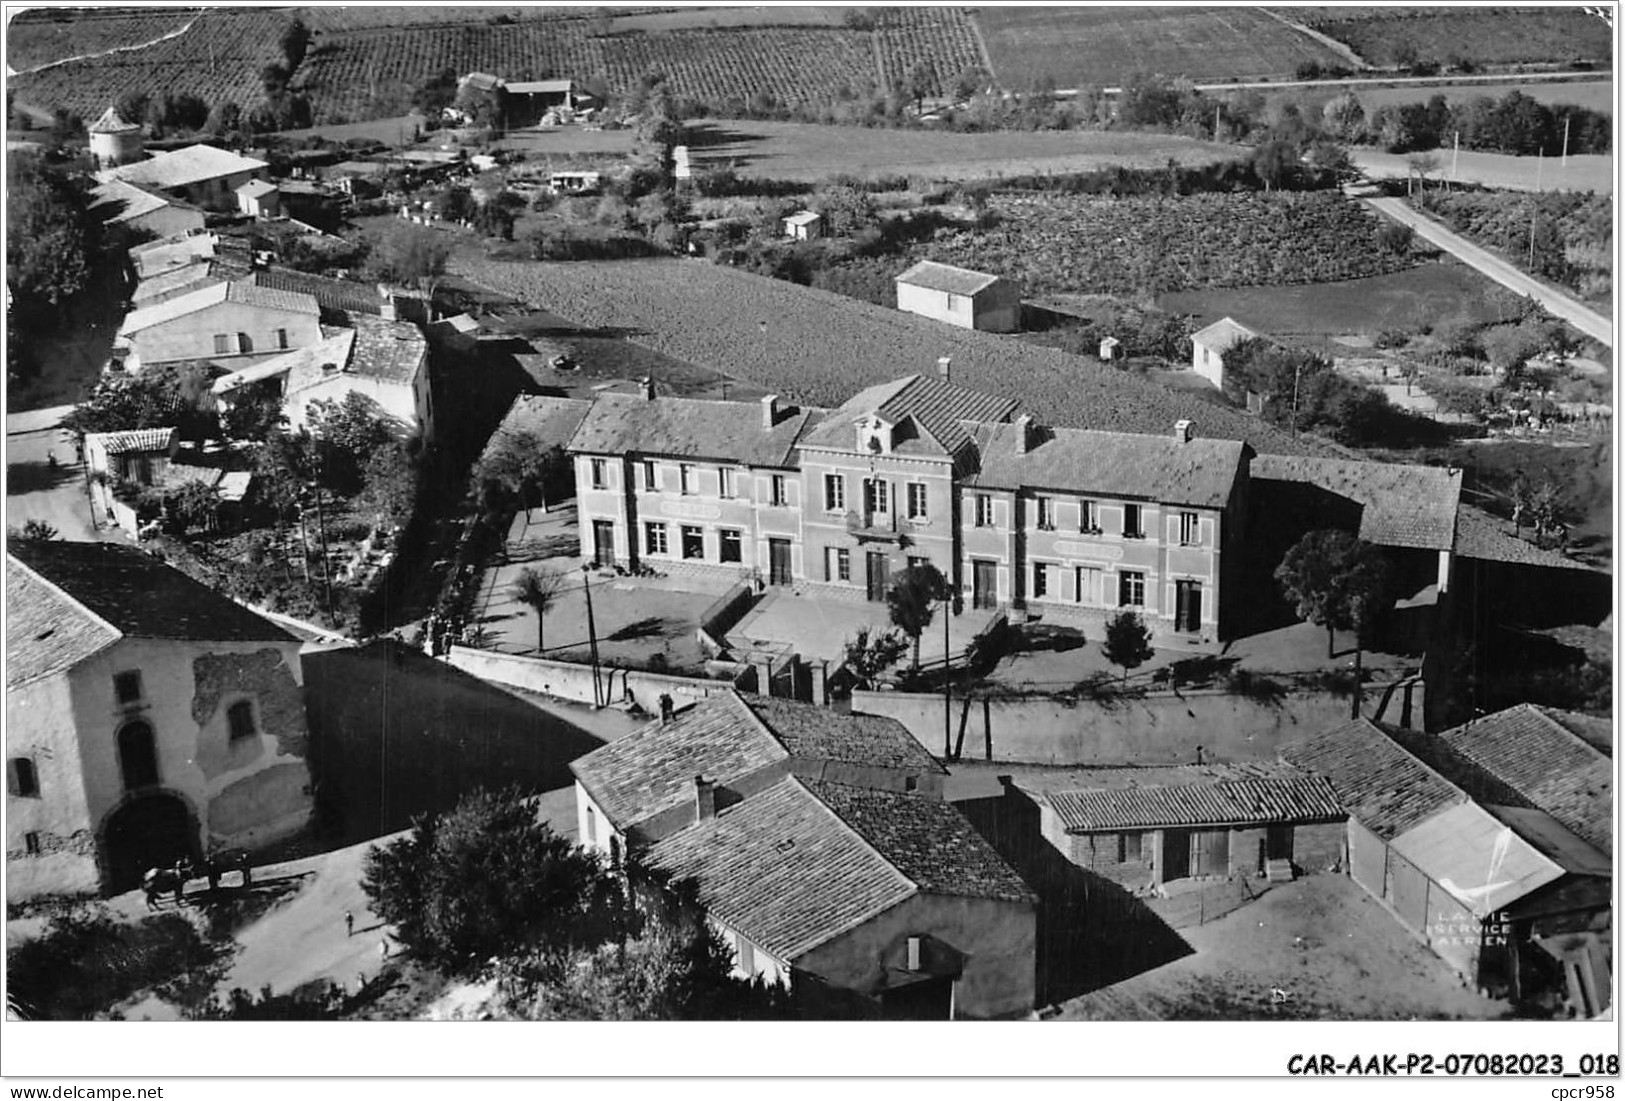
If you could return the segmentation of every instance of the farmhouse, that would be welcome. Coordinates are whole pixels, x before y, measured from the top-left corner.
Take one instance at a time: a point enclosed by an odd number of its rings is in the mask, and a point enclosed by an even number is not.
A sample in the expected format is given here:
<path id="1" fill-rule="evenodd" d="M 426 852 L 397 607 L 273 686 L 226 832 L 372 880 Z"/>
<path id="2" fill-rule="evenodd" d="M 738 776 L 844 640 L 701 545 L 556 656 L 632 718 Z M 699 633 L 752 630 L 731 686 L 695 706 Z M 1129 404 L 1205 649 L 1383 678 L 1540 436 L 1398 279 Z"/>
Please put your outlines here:
<path id="1" fill-rule="evenodd" d="M 135 885 L 147 869 L 228 847 L 258 848 L 295 832 L 307 823 L 312 809 L 298 639 L 132 546 L 40 540 L 11 544 L 7 572 L 7 902 L 49 893 L 118 892 Z"/>
<path id="2" fill-rule="evenodd" d="M 1401 743 L 1402 734 L 1361 719 L 1290 744 L 1282 749 L 1283 760 L 1329 780 L 1348 813 L 1348 865 L 1353 878 L 1471 983 L 1524 1000 L 1538 999 L 1545 990 L 1556 990 L 1576 1014 L 1593 1017 L 1611 1005 L 1611 860 L 1544 811 L 1531 807 L 1476 801 Z"/>
<path id="3" fill-rule="evenodd" d="M 240 281 L 210 285 L 131 312 L 125 317 L 115 341 L 114 354 L 124 369 L 135 373 L 149 366 L 186 360 L 206 360 L 230 367 L 254 363 L 284 350 L 306 346 L 322 339 L 317 302 L 309 295 L 270 290 Z"/>
<path id="4" fill-rule="evenodd" d="M 858 997 L 877 1015 L 930 1019 L 1003 1017 L 1030 1011 L 1035 995 L 1036 898 L 941 794 L 941 768 L 898 724 L 777 701 L 746 700 L 730 693 L 707 700 L 574 762 L 582 839 L 617 860 L 629 838 L 646 845 L 651 867 L 695 888 L 698 906 L 735 955 L 735 973 L 793 987 L 810 998 Z"/>
<path id="5" fill-rule="evenodd" d="M 263 178 L 269 167 L 265 162 L 211 146 L 199 144 L 160 154 L 151 158 L 103 170 L 97 176 L 102 183 L 115 180 L 160 191 L 205 207 L 235 208 L 235 190 L 249 181 Z"/>
<path id="6" fill-rule="evenodd" d="M 1009 332 L 1019 329 L 1021 320 L 1021 285 L 1010 279 L 930 261 L 921 261 L 896 277 L 897 308 L 966 328 L 997 332 Z"/>
<path id="7" fill-rule="evenodd" d="M 109 224 L 127 226 L 162 239 L 200 231 L 205 227 L 205 216 L 202 210 L 185 202 L 137 185 L 114 179 L 98 185 L 93 190 L 92 209 L 118 204 L 119 210 L 107 218 Z"/>
<path id="8" fill-rule="evenodd" d="M 1247 340 L 1260 338 L 1261 334 L 1257 333 L 1229 317 L 1225 317 L 1192 334 L 1192 368 L 1197 374 L 1206 379 L 1217 389 L 1224 389 L 1224 367 L 1223 356 L 1235 345 Z"/>

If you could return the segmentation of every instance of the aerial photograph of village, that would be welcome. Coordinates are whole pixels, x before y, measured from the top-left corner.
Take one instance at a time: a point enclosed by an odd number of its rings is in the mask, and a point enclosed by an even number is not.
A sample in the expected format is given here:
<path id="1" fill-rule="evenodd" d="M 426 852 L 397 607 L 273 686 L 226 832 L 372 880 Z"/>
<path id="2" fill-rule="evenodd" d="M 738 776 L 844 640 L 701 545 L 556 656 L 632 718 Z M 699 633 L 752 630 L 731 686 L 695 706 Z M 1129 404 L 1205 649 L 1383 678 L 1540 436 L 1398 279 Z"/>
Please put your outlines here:
<path id="1" fill-rule="evenodd" d="M 6 11 L 5 863 L 7 1031 L 64 1021 L 1065 1021 L 1613 1021 L 1614 6 L 314 6 L 32 6 Z M 1617 1039 L 1583 1065 L 1506 1065 L 1505 1073 L 1618 1074 Z"/>

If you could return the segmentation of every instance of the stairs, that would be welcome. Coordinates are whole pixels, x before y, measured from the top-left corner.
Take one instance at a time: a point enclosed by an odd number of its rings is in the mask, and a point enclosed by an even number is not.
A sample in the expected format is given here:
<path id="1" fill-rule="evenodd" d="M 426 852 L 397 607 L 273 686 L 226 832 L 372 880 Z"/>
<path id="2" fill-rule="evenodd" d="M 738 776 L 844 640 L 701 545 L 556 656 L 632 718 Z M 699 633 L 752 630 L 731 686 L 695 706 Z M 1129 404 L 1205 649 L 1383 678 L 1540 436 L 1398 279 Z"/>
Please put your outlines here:
<path id="1" fill-rule="evenodd" d="M 1268 882 L 1273 883 L 1291 882 L 1295 877 L 1294 869 L 1290 860 L 1286 859 L 1274 859 L 1266 862 L 1266 878 Z"/>

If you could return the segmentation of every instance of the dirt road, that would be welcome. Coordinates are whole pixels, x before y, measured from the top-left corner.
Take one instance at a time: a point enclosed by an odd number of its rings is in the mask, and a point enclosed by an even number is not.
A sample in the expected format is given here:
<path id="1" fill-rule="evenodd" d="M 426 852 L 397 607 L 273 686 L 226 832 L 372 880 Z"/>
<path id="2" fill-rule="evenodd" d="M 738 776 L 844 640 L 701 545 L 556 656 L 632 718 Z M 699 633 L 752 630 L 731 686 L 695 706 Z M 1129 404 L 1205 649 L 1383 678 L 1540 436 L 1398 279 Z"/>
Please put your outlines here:
<path id="1" fill-rule="evenodd" d="M 1584 306 L 1575 299 L 1519 270 L 1509 263 L 1413 210 L 1400 198 L 1369 198 L 1362 200 L 1372 209 L 1398 223 L 1411 226 L 1418 235 L 1513 291 L 1533 298 L 1554 315 L 1568 322 L 1584 334 L 1611 348 L 1614 344 L 1613 329 L 1610 320 Z"/>

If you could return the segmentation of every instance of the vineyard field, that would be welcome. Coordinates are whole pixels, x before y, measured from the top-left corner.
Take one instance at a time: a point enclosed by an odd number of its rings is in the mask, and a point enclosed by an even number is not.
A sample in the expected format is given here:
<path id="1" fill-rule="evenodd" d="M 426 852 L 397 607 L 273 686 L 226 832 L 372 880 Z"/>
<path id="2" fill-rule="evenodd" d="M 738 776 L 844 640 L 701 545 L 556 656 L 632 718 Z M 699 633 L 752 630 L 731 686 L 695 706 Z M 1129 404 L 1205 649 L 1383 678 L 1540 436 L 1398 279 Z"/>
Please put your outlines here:
<path id="1" fill-rule="evenodd" d="M 1613 249 L 1613 204 L 1610 196 L 1567 192 L 1533 195 L 1490 192 L 1449 192 L 1433 190 L 1413 201 L 1417 207 L 1479 245 L 1497 251 L 1520 268 L 1527 268 L 1526 253 L 1531 214 L 1537 211 L 1540 219 L 1554 222 L 1572 270 L 1567 284 L 1588 299 L 1607 300 L 1612 298 Z"/>
<path id="2" fill-rule="evenodd" d="M 22 11 L 11 20 L 6 30 L 6 61 L 11 68 L 20 72 L 69 58 L 150 41 L 179 29 L 199 14 L 200 9 L 139 10 L 135 9 L 103 9 L 92 12 L 38 8 Z"/>
<path id="3" fill-rule="evenodd" d="M 977 9 L 975 17 L 999 81 L 1017 89 L 1038 78 L 1051 78 L 1058 87 L 1117 86 L 1138 69 L 1206 81 L 1289 76 L 1305 61 L 1333 67 L 1345 61 L 1322 43 L 1258 9 L 1121 8 L 1103 5 L 1087 7 L 986 7 Z"/>
<path id="4" fill-rule="evenodd" d="M 1127 295 L 1183 289 L 1325 282 L 1383 274 L 1408 267 L 1410 260 L 1381 250 L 1375 241 L 1380 222 L 1356 203 L 1332 192 L 1290 193 L 1209 193 L 1179 197 L 1096 198 L 1092 197 L 995 195 L 989 205 L 998 222 L 991 230 L 953 233 L 918 248 L 916 256 L 991 272 L 1020 280 L 1027 295 L 1058 293 L 1103 293 Z"/>
<path id="5" fill-rule="evenodd" d="M 355 6 L 311 7 L 299 9 L 300 16 L 316 34 L 440 24 L 486 24 L 498 19 L 513 22 L 541 21 L 577 17 L 579 12 L 567 8 L 522 6 L 464 6 L 457 3 L 422 7 L 389 6 L 385 7 L 359 7 Z"/>
<path id="6" fill-rule="evenodd" d="M 1612 58 L 1612 32 L 1607 23 L 1576 8 L 1539 10 L 1481 10 L 1463 8 L 1451 10 L 1428 9 L 1387 13 L 1371 11 L 1358 18 L 1305 20 L 1318 31 L 1347 44 L 1366 61 L 1377 66 L 1396 66 L 1400 47 L 1409 45 L 1418 58 L 1447 63 L 1453 56 L 1482 64 L 1569 62 L 1579 59 L 1608 60 Z"/>
<path id="7" fill-rule="evenodd" d="M 696 8 L 677 11 L 663 10 L 629 14 L 619 12 L 607 18 L 607 30 L 611 35 L 632 32 L 654 33 L 689 29 L 780 26 L 838 27 L 843 25 L 843 11 L 837 8 L 797 7 L 751 7 L 747 8 Z"/>
<path id="8" fill-rule="evenodd" d="M 882 86 L 887 87 L 906 81 L 917 65 L 924 63 L 931 65 L 938 79 L 932 94 L 942 96 L 950 94 L 957 77 L 968 70 L 984 66 L 975 28 L 962 8 L 887 8 L 875 32 L 878 57 L 880 61 Z"/>
<path id="9" fill-rule="evenodd" d="M 912 373 L 933 371 L 936 358 L 950 355 L 956 382 L 1017 399 L 1048 423 L 1065 426 L 1154 433 L 1166 433 L 1178 419 L 1192 419 L 1205 436 L 1248 440 L 1261 452 L 1322 454 L 1323 445 L 1307 437 L 1297 441 L 1258 420 L 1083 358 L 994 334 L 959 329 L 910 314 L 704 262 L 666 260 L 547 264 L 495 261 L 463 255 L 452 263 L 457 275 L 507 295 L 538 304 L 581 325 L 639 331 L 638 341 L 667 355 L 715 369 L 793 401 L 826 406 L 837 405 L 861 387 Z"/>

